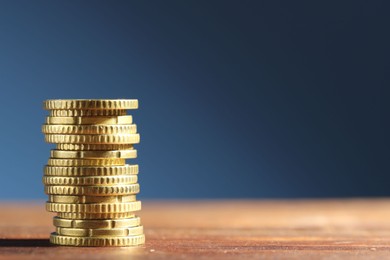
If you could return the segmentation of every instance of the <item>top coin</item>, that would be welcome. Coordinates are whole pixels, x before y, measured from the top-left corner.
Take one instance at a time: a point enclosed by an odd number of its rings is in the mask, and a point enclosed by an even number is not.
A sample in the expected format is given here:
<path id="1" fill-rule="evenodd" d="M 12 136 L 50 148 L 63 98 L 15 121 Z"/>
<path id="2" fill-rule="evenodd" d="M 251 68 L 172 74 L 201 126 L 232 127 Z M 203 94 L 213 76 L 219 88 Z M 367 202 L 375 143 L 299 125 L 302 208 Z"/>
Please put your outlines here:
<path id="1" fill-rule="evenodd" d="M 44 109 L 49 110 L 73 109 L 86 110 L 96 109 L 105 110 L 131 109 L 138 109 L 138 99 L 55 99 L 53 100 L 48 100 L 44 101 Z"/>

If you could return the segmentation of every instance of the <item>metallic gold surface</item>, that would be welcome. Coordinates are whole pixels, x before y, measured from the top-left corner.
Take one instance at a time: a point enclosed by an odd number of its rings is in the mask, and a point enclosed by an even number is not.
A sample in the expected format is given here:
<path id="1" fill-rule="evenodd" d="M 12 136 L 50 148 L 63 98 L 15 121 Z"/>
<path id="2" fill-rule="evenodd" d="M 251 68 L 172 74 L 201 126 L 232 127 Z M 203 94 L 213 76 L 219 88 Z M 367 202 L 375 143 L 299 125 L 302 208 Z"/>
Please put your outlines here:
<path id="1" fill-rule="evenodd" d="M 133 149 L 132 150 L 128 150 L 106 151 L 71 151 L 55 150 L 51 150 L 51 158 L 86 158 L 84 159 L 91 158 L 96 158 L 94 159 L 103 158 L 116 158 L 133 159 L 137 157 L 137 150 Z"/>
<path id="2" fill-rule="evenodd" d="M 145 240 L 140 218 L 135 216 L 135 212 L 141 210 L 141 202 L 136 199 L 140 189 L 138 181 L 139 166 L 126 164 L 126 159 L 137 159 L 137 150 L 132 146 L 140 142 L 140 137 L 131 115 L 127 115 L 127 109 L 138 109 L 138 100 L 122 99 L 113 100 L 93 99 L 74 99 L 72 100 L 46 100 L 43 107 L 50 111 L 42 128 L 46 142 L 55 144 L 57 148 L 50 151 L 50 157 L 44 169 L 43 181 L 45 193 L 49 195 L 45 210 L 58 213 L 52 220 L 57 232 L 50 235 L 50 242 L 54 244 L 73 246 L 132 246 L 144 244 Z"/>
<path id="3" fill-rule="evenodd" d="M 117 116 L 126 115 L 127 111 L 127 110 L 124 109 L 120 110 L 101 110 L 93 109 L 95 110 L 88 109 L 90 110 L 83 110 L 68 109 L 64 110 L 50 110 L 50 116 L 57 117 L 64 117 L 85 116 Z"/>
<path id="4" fill-rule="evenodd" d="M 97 117 L 57 117 L 47 116 L 46 119 L 46 124 L 61 125 L 121 125 L 132 124 L 133 120 L 131 115 L 127 115 L 123 116 L 109 116 L 103 117 L 105 116 Z"/>
<path id="5" fill-rule="evenodd" d="M 48 165 L 51 166 L 80 166 L 78 167 L 85 166 L 109 166 L 124 165 L 125 163 L 125 159 L 119 158 L 115 158 L 95 159 L 56 159 L 50 158 L 48 161 Z"/>
<path id="6" fill-rule="evenodd" d="M 135 226 L 137 227 L 119 228 L 100 229 L 84 228 L 75 228 L 57 227 L 56 229 L 56 233 L 60 235 L 68 236 L 85 237 L 125 237 L 137 235 L 142 235 L 143 233 L 143 226 Z"/>
<path id="7" fill-rule="evenodd" d="M 125 237 L 103 237 L 99 238 L 93 237 L 78 237 L 62 236 L 55 233 L 50 234 L 50 242 L 54 244 L 60 245 L 71 246 L 105 246 L 103 247 L 110 246 L 134 246 L 141 245 L 145 243 L 145 236 L 141 235 Z"/>
<path id="8" fill-rule="evenodd" d="M 140 138 L 139 134 L 105 135 L 71 135 L 49 134 L 45 134 L 45 141 L 49 143 L 70 143 L 93 144 L 136 144 L 140 142 Z"/>
<path id="9" fill-rule="evenodd" d="M 42 127 L 42 132 L 46 134 L 102 134 L 104 135 L 109 134 L 133 134 L 137 133 L 137 127 L 135 124 L 125 125 L 51 125 L 44 124 Z"/>
<path id="10" fill-rule="evenodd" d="M 58 203 L 46 202 L 46 210 L 52 212 L 58 212 L 81 213 L 118 213 L 138 211 L 141 209 L 141 201 L 133 201 L 135 202 L 115 203 L 102 203 L 80 204 L 72 204 Z"/>
<path id="11" fill-rule="evenodd" d="M 96 185 L 97 186 L 105 185 L 106 186 L 110 186 L 119 184 L 123 185 L 124 184 L 132 184 L 137 183 L 138 177 L 137 175 L 118 175 L 116 176 L 103 176 L 81 177 L 69 177 L 45 176 L 42 178 L 43 184 L 48 185 L 57 185 L 74 186 L 72 185 L 78 186 L 82 186 L 87 185 L 92 186 Z"/>
<path id="12" fill-rule="evenodd" d="M 124 164 L 126 165 L 112 166 L 94 166 L 76 167 L 56 166 L 52 166 L 46 165 L 44 169 L 44 174 L 47 176 L 65 176 L 69 177 L 90 176 L 108 176 L 125 175 L 129 175 L 138 174 L 139 170 L 138 165 L 134 165 Z"/>
<path id="13" fill-rule="evenodd" d="M 64 195 L 49 195 L 49 202 L 60 203 L 77 203 L 81 204 L 88 203 L 116 203 L 131 202 L 136 201 L 136 195 L 130 195 L 108 196 L 86 196 Z"/>
<path id="14" fill-rule="evenodd" d="M 54 217 L 53 220 L 53 225 L 57 227 L 74 228 L 94 228 L 92 229 L 103 228 L 105 229 L 110 228 L 122 228 L 139 226 L 141 223 L 140 218 L 138 217 L 122 219 L 104 220 L 83 220 L 63 219 L 58 217 Z"/>
<path id="15" fill-rule="evenodd" d="M 138 194 L 140 190 L 139 184 L 130 184 L 128 185 L 102 186 L 45 186 L 44 189 L 46 194 L 51 195 L 70 195 L 101 196 L 126 195 L 131 195 Z"/>
<path id="16" fill-rule="evenodd" d="M 55 100 L 48 100 L 44 101 L 44 109 L 51 110 L 65 109 L 88 110 L 98 109 L 105 110 L 131 109 L 138 109 L 138 99 L 73 99 L 63 100 L 57 99 Z"/>
<path id="17" fill-rule="evenodd" d="M 87 151 L 94 150 L 126 150 L 133 149 L 133 144 L 78 144 L 58 143 L 60 144 L 56 144 L 56 148 L 60 150 L 83 150 Z"/>
<path id="18" fill-rule="evenodd" d="M 66 219 L 74 219 L 72 220 L 79 219 L 91 220 L 104 219 L 120 219 L 131 218 L 135 217 L 135 213 L 133 212 L 113 213 L 115 212 L 105 213 L 76 213 L 61 212 L 57 213 L 58 217 Z"/>

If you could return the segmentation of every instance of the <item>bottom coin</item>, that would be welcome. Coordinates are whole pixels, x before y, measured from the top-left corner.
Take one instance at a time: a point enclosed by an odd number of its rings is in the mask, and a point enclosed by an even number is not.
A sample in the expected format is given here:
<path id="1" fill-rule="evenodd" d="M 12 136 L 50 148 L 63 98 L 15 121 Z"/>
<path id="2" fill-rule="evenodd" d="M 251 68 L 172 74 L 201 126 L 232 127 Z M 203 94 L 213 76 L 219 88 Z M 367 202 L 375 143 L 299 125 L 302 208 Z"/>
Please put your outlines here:
<path id="1" fill-rule="evenodd" d="M 56 233 L 60 235 L 68 236 L 81 237 L 125 237 L 144 234 L 143 233 L 143 226 L 136 226 L 138 227 L 118 228 L 106 228 L 102 229 L 84 228 L 75 228 L 57 227 L 56 229 Z"/>
<path id="2" fill-rule="evenodd" d="M 145 238 L 144 234 L 140 235 L 123 237 L 83 237 L 65 236 L 59 235 L 56 233 L 51 233 L 50 238 L 50 242 L 53 244 L 69 246 L 124 246 L 134 246 L 141 245 L 145 243 Z"/>

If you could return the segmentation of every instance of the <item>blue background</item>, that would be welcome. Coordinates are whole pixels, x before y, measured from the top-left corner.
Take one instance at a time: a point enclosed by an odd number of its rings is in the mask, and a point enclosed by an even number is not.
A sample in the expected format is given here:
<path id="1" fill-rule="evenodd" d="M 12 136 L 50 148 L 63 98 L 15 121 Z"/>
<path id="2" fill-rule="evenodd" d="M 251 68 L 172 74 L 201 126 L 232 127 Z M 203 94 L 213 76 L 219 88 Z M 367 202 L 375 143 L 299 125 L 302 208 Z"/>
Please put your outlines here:
<path id="1" fill-rule="evenodd" d="M 0 199 L 45 198 L 41 181 L 42 169 L 48 158 L 51 145 L 44 143 L 41 127 L 47 112 L 42 109 L 42 100 L 54 98 L 139 98 L 141 108 L 133 114 L 142 138 L 139 151 L 141 198 L 203 198 L 379 196 L 390 195 L 389 147 L 389 47 L 389 5 L 384 1 L 273 1 L 0 1 L 0 116 L 1 124 L 0 145 L 1 180 Z"/>

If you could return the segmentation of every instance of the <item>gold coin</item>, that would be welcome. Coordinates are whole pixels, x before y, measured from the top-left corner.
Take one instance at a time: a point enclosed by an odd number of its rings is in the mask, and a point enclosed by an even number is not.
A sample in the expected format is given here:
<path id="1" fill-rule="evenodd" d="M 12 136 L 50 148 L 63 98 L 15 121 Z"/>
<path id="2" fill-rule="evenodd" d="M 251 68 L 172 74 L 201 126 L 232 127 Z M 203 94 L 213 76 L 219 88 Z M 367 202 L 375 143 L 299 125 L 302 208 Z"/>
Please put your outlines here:
<path id="1" fill-rule="evenodd" d="M 50 116 L 46 117 L 46 124 L 61 125 L 121 125 L 132 124 L 133 120 L 131 115 L 125 115 L 123 116 L 90 117 L 54 117 Z"/>
<path id="2" fill-rule="evenodd" d="M 104 196 L 125 195 L 129 195 L 138 194 L 140 190 L 139 184 L 129 184 L 127 185 L 105 186 L 45 186 L 44 188 L 46 195 L 78 195 L 93 196 L 91 195 L 100 196 Z"/>
<path id="3" fill-rule="evenodd" d="M 91 110 L 95 109 L 104 110 L 133 109 L 138 109 L 138 99 L 74 99 L 70 99 L 64 100 L 58 99 L 56 100 L 48 100 L 44 101 L 44 109 L 49 110 L 67 109 L 84 110 Z"/>
<path id="4" fill-rule="evenodd" d="M 80 237 L 62 236 L 55 233 L 50 234 L 50 242 L 54 244 L 68 246 L 105 246 L 103 247 L 112 246 L 116 246 L 120 247 L 141 245 L 145 243 L 145 238 L 144 234 L 135 236 L 123 237 Z"/>
<path id="5" fill-rule="evenodd" d="M 56 233 L 60 235 L 68 236 L 85 237 L 125 237 L 144 234 L 143 233 L 143 226 L 135 226 L 137 227 L 119 228 L 102 229 L 82 228 L 72 228 L 60 227 L 56 227 Z"/>
<path id="6" fill-rule="evenodd" d="M 112 213 L 114 212 L 106 213 L 79 213 L 59 212 L 61 213 L 57 213 L 58 217 L 66 219 L 70 219 L 74 220 L 79 219 L 87 220 L 108 219 L 120 219 L 131 218 L 135 217 L 134 212 Z"/>
<path id="7" fill-rule="evenodd" d="M 137 158 L 137 150 L 133 149 L 129 150 L 125 150 L 107 151 L 71 151 L 55 150 L 51 150 L 51 158 L 86 158 L 84 159 L 91 158 L 117 158 L 132 159 Z"/>
<path id="8" fill-rule="evenodd" d="M 131 144 L 66 144 L 60 143 L 55 145 L 58 150 L 84 150 L 88 151 L 93 150 L 126 150 L 133 149 L 133 145 Z"/>
<path id="9" fill-rule="evenodd" d="M 137 175 L 119 175 L 115 176 L 103 176 L 81 177 L 60 177 L 44 176 L 42 180 L 44 185 L 51 185 L 80 186 L 84 185 L 95 186 L 104 185 L 108 186 L 120 184 L 132 184 L 137 183 L 138 178 Z"/>
<path id="10" fill-rule="evenodd" d="M 60 203 L 118 203 L 131 202 L 136 201 L 136 195 L 130 195 L 108 196 L 81 196 L 61 195 L 49 195 L 49 202 Z"/>
<path id="11" fill-rule="evenodd" d="M 139 134 L 105 135 L 65 135 L 49 134 L 45 134 L 45 141 L 49 143 L 78 143 L 87 144 L 85 143 L 94 144 L 136 144 L 140 142 L 140 138 Z"/>
<path id="12" fill-rule="evenodd" d="M 108 176 L 125 175 L 129 175 L 138 174 L 139 170 L 138 165 L 132 165 L 127 164 L 119 166 L 108 166 L 86 167 L 73 167 L 51 166 L 45 166 L 44 171 L 45 176 L 64 176 L 70 177 L 93 176 Z"/>
<path id="13" fill-rule="evenodd" d="M 42 132 L 46 134 L 104 134 L 102 135 L 109 134 L 133 134 L 137 133 L 137 128 L 135 124 L 125 125 L 51 125 L 44 124 L 42 127 Z"/>
<path id="14" fill-rule="evenodd" d="M 80 204 L 70 204 L 58 203 L 46 202 L 46 210 L 50 212 L 59 212 L 82 213 L 117 213 L 130 212 L 139 211 L 141 208 L 141 201 L 133 201 L 135 202 L 117 203 L 102 203 Z"/>
<path id="15" fill-rule="evenodd" d="M 48 165 L 51 166 L 107 166 L 124 165 L 125 163 L 125 159 L 120 158 L 116 158 L 96 159 L 56 159 L 50 158 L 48 161 Z"/>
<path id="16" fill-rule="evenodd" d="M 135 227 L 140 225 L 141 223 L 140 218 L 138 217 L 122 219 L 106 220 L 83 220 L 63 219 L 58 217 L 54 217 L 53 222 L 54 226 L 58 227 L 73 228 L 87 228 L 98 229 L 103 228 L 105 229 L 118 228 Z"/>
<path id="17" fill-rule="evenodd" d="M 126 115 L 127 113 L 128 112 L 124 109 L 120 110 L 73 110 L 68 109 L 66 110 L 51 110 L 50 112 L 50 116 L 57 117 L 65 117 L 84 116 L 117 116 Z"/>

